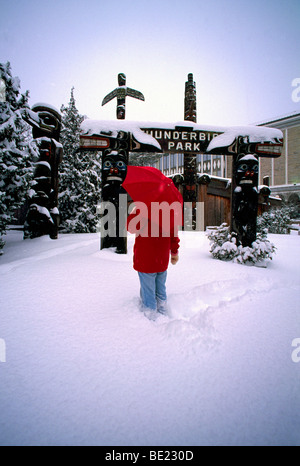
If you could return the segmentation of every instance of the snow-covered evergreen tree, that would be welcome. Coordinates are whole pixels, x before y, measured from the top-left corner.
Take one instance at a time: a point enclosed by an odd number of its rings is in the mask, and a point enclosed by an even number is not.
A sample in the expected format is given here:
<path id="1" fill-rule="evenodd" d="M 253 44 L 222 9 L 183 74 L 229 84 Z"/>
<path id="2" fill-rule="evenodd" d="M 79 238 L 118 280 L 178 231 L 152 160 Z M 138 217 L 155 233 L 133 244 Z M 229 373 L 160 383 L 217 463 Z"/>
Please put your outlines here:
<path id="1" fill-rule="evenodd" d="M 60 181 L 59 208 L 61 216 L 61 231 L 67 233 L 95 232 L 98 220 L 96 213 L 97 204 L 100 198 L 101 157 L 93 152 L 75 152 L 79 147 L 79 133 L 80 125 L 84 118 L 78 111 L 75 104 L 74 91 L 72 87 L 70 100 L 68 106 L 62 105 L 61 109 L 62 119 L 62 127 L 60 141 L 62 143 L 64 152 L 63 160 L 60 167 Z"/>
<path id="2" fill-rule="evenodd" d="M 10 64 L 8 61 L 6 64 L 0 63 L 0 81 L 5 84 L 5 89 L 2 93 L 3 98 L 0 101 L 0 254 L 4 244 L 4 236 L 8 226 L 14 219 L 15 212 L 24 202 L 33 177 L 33 166 L 38 158 L 38 150 L 35 142 L 32 137 L 31 127 L 23 120 L 22 115 L 25 109 L 29 108 L 28 103 L 29 91 L 24 94 L 20 94 L 20 81 L 18 77 L 12 77 Z"/>
<path id="3" fill-rule="evenodd" d="M 130 153 L 129 154 L 129 165 L 138 166 L 152 166 L 157 162 L 159 161 L 162 156 L 162 154 L 158 153 L 136 153 L 132 152 Z"/>

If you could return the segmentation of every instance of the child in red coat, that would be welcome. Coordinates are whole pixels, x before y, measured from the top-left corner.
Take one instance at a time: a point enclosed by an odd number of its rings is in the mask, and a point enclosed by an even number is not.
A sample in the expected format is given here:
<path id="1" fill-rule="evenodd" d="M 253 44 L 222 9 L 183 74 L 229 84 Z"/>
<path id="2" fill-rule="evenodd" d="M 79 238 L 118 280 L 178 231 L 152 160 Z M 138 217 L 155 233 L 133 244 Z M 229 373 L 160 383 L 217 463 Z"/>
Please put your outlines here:
<path id="1" fill-rule="evenodd" d="M 167 271 L 171 254 L 171 262 L 174 266 L 179 260 L 178 252 L 179 246 L 179 237 L 171 230 L 167 236 L 164 235 L 161 226 L 158 230 L 157 234 L 153 236 L 153 232 L 151 219 L 142 219 L 139 223 L 139 230 L 135 221 L 133 221 L 137 215 L 136 210 L 128 217 L 127 224 L 128 232 L 136 234 L 134 248 L 133 267 L 138 273 L 141 287 L 140 292 L 143 310 L 150 319 L 154 319 L 156 311 L 165 314 L 167 298 L 166 291 L 166 285 Z"/>

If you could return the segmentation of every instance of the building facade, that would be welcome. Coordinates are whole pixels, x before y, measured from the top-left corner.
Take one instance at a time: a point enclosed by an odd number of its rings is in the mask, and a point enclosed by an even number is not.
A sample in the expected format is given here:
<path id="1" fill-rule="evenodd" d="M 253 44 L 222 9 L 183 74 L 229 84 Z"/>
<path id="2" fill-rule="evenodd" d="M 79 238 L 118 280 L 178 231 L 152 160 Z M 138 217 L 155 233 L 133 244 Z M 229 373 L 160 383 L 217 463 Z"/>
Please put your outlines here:
<path id="1" fill-rule="evenodd" d="M 270 176 L 270 186 L 293 185 L 300 184 L 300 113 L 274 120 L 266 122 L 260 125 L 279 129 L 283 132 L 284 140 L 283 152 L 280 158 L 274 159 L 261 159 L 260 170 L 260 179 L 261 184 L 265 176 Z"/>
<path id="2" fill-rule="evenodd" d="M 207 174 L 211 176 L 222 177 L 222 178 L 226 177 L 226 168 L 225 156 L 217 155 L 201 154 L 195 155 L 197 158 L 197 172 L 203 174 Z M 167 176 L 184 173 L 184 153 L 179 153 L 169 154 L 167 153 L 162 155 L 161 159 L 154 164 L 153 165 L 154 167 L 159 169 Z"/>

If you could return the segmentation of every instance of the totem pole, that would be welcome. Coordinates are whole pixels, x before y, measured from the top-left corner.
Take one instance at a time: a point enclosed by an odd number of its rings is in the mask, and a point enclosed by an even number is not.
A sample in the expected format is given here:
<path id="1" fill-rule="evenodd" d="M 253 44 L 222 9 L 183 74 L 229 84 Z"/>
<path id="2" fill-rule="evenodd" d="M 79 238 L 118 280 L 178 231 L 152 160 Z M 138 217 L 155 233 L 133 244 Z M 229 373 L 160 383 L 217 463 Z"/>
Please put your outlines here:
<path id="1" fill-rule="evenodd" d="M 119 206 L 120 194 L 127 194 L 121 185 L 125 179 L 127 171 L 129 146 L 131 145 L 131 135 L 120 130 L 114 144 L 115 147 L 104 151 L 102 161 L 102 201 L 105 213 L 105 203 L 111 203 L 115 208 L 116 216 L 113 227 L 114 233 L 102 231 L 101 244 L 101 249 L 112 247 L 116 247 L 116 253 L 127 254 L 127 236 L 126 231 L 127 209 L 127 201 L 125 206 Z M 102 102 L 102 106 L 116 97 L 117 101 L 116 117 L 120 120 L 125 120 L 125 110 L 126 96 L 128 96 L 144 101 L 145 99 L 142 93 L 126 86 L 126 76 L 122 73 L 118 73 L 118 80 L 119 87 L 107 95 Z"/>
<path id="2" fill-rule="evenodd" d="M 237 238 L 237 243 L 245 247 L 250 246 L 256 239 L 256 226 L 258 207 L 258 178 L 259 160 L 257 155 L 252 153 L 239 153 L 233 157 L 232 182 L 231 209 L 231 231 L 235 233 Z"/>
<path id="3" fill-rule="evenodd" d="M 110 214 L 109 208 L 109 204 L 114 206 L 115 217 L 107 225 L 103 225 L 101 233 L 101 249 L 115 247 L 116 253 L 123 254 L 127 254 L 127 233 L 126 229 L 127 211 L 127 193 L 121 186 L 126 177 L 128 161 L 128 153 L 130 141 L 130 134 L 120 130 L 116 139 L 114 148 L 103 151 L 102 162 L 102 215 Z M 123 199 L 124 205 L 120 206 L 120 199 Z M 108 231 L 110 227 L 113 231 Z M 120 197 L 121 194 L 125 195 Z"/>
<path id="4" fill-rule="evenodd" d="M 37 104 L 27 111 L 24 118 L 33 128 L 32 133 L 37 142 L 39 149 L 39 161 L 35 164 L 34 181 L 34 185 L 30 191 L 29 206 L 24 227 L 24 239 L 38 237 L 47 234 L 53 239 L 57 239 L 59 222 L 58 199 L 58 167 L 62 159 L 63 153 L 62 145 L 58 142 L 61 128 L 61 116 L 59 112 L 46 104 Z"/>
<path id="5" fill-rule="evenodd" d="M 195 212 L 197 197 L 197 155 L 193 153 L 184 153 L 184 173 L 183 196 L 184 202 L 192 202 L 192 226 L 191 224 L 192 229 L 196 229 L 196 210 Z M 191 121 L 196 123 L 197 119 L 196 114 L 196 85 L 193 79 L 193 74 L 190 73 L 188 76 L 188 80 L 185 84 L 184 114 L 184 119 L 187 121 Z"/>
<path id="6" fill-rule="evenodd" d="M 136 90 L 130 88 L 126 86 L 126 75 L 123 73 L 118 73 L 118 81 L 119 87 L 114 90 L 105 97 L 102 102 L 102 106 L 104 105 L 116 97 L 117 99 L 117 106 L 116 113 L 117 119 L 125 119 L 125 108 L 126 96 L 128 96 L 144 101 L 145 99 L 142 93 Z"/>

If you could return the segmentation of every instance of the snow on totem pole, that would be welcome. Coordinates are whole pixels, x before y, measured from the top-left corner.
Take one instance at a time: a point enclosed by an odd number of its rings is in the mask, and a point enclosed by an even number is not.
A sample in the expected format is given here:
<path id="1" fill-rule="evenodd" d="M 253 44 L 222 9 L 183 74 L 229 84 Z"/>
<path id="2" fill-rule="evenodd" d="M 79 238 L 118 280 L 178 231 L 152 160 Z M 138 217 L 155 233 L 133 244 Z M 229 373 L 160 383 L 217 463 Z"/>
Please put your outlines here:
<path id="1" fill-rule="evenodd" d="M 36 104 L 26 114 L 25 119 L 32 127 L 33 136 L 37 141 L 39 148 L 39 159 L 36 165 L 34 176 L 34 185 L 30 191 L 29 207 L 24 227 L 24 238 L 33 238 L 48 234 L 51 239 L 57 239 L 58 235 L 59 218 L 58 203 L 58 168 L 63 156 L 63 148 L 59 141 L 61 125 L 61 115 L 55 108 L 45 104 Z"/>

